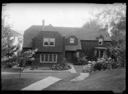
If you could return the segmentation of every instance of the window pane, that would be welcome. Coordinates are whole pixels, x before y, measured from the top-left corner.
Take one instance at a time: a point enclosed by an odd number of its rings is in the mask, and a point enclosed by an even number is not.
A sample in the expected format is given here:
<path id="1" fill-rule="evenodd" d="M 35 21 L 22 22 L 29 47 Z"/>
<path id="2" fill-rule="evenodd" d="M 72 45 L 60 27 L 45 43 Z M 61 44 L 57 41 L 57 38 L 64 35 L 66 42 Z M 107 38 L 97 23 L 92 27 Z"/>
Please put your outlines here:
<path id="1" fill-rule="evenodd" d="M 50 45 L 55 45 L 55 38 L 51 38 L 49 39 Z"/>
<path id="2" fill-rule="evenodd" d="M 49 61 L 52 61 L 52 54 L 49 54 Z"/>
<path id="3" fill-rule="evenodd" d="M 50 45 L 54 45 L 54 42 L 50 42 Z"/>
<path id="4" fill-rule="evenodd" d="M 50 42 L 55 42 L 55 38 L 50 38 L 50 40 L 49 38 Z"/>
<path id="5" fill-rule="evenodd" d="M 44 47 L 46 44 L 47 46 L 49 42 L 49 38 L 44 38 L 43 41 Z"/>
<path id="6" fill-rule="evenodd" d="M 74 43 L 74 38 L 70 38 L 70 43 Z"/>
<path id="7" fill-rule="evenodd" d="M 45 61 L 48 61 L 48 54 L 45 54 Z"/>
<path id="8" fill-rule="evenodd" d="M 48 42 L 49 40 L 49 38 L 43 38 L 45 39 L 43 40 Z"/>
<path id="9" fill-rule="evenodd" d="M 48 45 L 48 42 L 44 42 L 44 45 Z"/>
<path id="10" fill-rule="evenodd" d="M 42 54 L 42 61 L 44 61 L 44 54 Z"/>
<path id="11" fill-rule="evenodd" d="M 55 63 L 56 61 L 57 63 L 57 55 L 55 54 L 53 55 L 54 59 L 53 57 Z"/>
<path id="12" fill-rule="evenodd" d="M 40 54 L 40 63 L 42 63 L 42 54 Z"/>
<path id="13" fill-rule="evenodd" d="M 102 45 L 103 43 L 103 39 L 99 39 L 99 45 Z"/>

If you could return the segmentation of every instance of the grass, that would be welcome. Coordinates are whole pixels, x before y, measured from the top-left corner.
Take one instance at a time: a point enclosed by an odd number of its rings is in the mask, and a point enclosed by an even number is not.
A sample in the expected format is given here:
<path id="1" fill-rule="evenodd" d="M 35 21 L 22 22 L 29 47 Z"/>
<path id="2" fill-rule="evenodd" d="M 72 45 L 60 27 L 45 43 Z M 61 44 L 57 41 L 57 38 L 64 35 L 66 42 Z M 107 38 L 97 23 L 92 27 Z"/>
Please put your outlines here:
<path id="1" fill-rule="evenodd" d="M 104 90 L 107 91 L 122 92 L 124 89 L 125 91 L 126 86 L 125 88 L 125 69 L 115 69 L 113 70 L 109 70 L 97 72 L 92 73 L 89 77 L 82 81 L 74 82 L 69 81 L 71 80 L 65 81 L 61 81 L 48 87 L 48 88 L 45 89 L 47 90 L 86 90 L 84 91 L 89 90 L 97 90 L 95 91 L 99 90 L 98 91 Z"/>
<path id="2" fill-rule="evenodd" d="M 46 72 L 42 73 L 22 73 L 21 78 L 19 78 L 19 73 L 15 74 L 2 74 L 1 79 L 2 77 L 2 90 L 20 90 L 25 87 L 35 82 L 45 78 L 49 76 L 52 76 L 57 77 L 61 79 L 64 79 L 73 75 L 73 74 L 65 72 L 66 73 L 62 72 L 50 73 L 49 71 L 48 73 Z M 14 71 L 12 72 L 18 72 L 16 71 L 12 70 Z"/>
<path id="3" fill-rule="evenodd" d="M 19 90 L 31 84 L 32 83 L 33 83 L 39 80 L 40 79 L 36 79 L 24 78 L 18 79 L 20 78 L 14 78 L 12 79 L 2 79 L 2 90 Z"/>
<path id="4" fill-rule="evenodd" d="M 0 70 L 2 71 L 0 72 L 20 72 L 22 70 L 19 68 L 14 68 L 16 69 L 12 68 L 5 68 Z"/>

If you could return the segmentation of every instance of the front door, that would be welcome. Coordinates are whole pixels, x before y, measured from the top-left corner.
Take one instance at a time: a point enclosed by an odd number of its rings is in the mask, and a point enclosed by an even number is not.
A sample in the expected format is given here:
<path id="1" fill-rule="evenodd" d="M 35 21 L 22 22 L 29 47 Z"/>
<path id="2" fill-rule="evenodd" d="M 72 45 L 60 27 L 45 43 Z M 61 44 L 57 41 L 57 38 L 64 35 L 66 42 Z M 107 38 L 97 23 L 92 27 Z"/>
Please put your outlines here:
<path id="1" fill-rule="evenodd" d="M 65 54 L 66 60 L 69 62 L 74 63 L 76 60 L 76 55 L 75 51 L 66 51 Z"/>
<path id="2" fill-rule="evenodd" d="M 104 49 L 96 49 L 95 51 L 95 55 L 97 58 L 101 58 L 106 54 L 106 50 Z"/>

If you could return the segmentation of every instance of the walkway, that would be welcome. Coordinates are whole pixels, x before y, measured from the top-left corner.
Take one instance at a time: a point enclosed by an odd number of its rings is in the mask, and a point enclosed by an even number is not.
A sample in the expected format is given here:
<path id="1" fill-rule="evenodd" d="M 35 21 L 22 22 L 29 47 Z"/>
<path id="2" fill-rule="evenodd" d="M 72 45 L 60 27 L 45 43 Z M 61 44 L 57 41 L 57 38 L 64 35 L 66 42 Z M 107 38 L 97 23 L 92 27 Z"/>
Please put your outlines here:
<path id="1" fill-rule="evenodd" d="M 70 64 L 68 65 L 72 68 L 68 70 L 69 72 L 73 73 L 77 73 L 76 68 L 75 70 L 74 65 Z"/>
<path id="2" fill-rule="evenodd" d="M 44 90 L 42 89 L 46 88 L 51 85 L 61 80 L 62 79 L 60 79 L 56 77 L 55 77 L 50 76 L 46 78 L 36 82 L 22 89 L 23 90 Z"/>
<path id="3" fill-rule="evenodd" d="M 46 78 L 36 82 L 22 89 L 23 90 L 42 90 L 55 83 L 61 80 L 61 79 L 56 77 L 50 76 Z M 67 72 L 73 73 L 77 73 L 74 67 L 74 65 L 70 64 L 69 64 L 71 67 L 71 69 L 66 71 L 69 71 Z"/>
<path id="4" fill-rule="evenodd" d="M 79 73 L 81 74 L 77 77 L 71 80 L 72 81 L 81 81 L 88 77 L 89 75 L 89 73 Z"/>

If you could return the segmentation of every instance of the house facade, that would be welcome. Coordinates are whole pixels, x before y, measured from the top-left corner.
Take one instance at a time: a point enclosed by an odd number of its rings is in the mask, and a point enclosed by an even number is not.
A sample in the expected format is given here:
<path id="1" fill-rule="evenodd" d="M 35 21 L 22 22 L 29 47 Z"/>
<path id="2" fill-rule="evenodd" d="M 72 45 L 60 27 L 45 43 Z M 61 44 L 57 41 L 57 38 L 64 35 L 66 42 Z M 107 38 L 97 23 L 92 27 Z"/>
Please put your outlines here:
<path id="1" fill-rule="evenodd" d="M 39 65 L 48 65 L 62 62 L 65 57 L 67 61 L 72 62 L 72 63 L 77 62 L 77 58 L 78 58 L 81 56 L 87 56 L 89 60 L 90 59 L 93 57 L 98 58 L 100 58 L 107 54 L 108 49 L 107 48 L 111 42 L 110 38 L 109 37 L 105 32 L 100 32 L 103 30 L 93 32 L 87 31 L 86 33 L 86 29 L 80 28 L 62 27 L 55 27 L 51 25 L 44 26 L 38 25 L 33 25 L 24 32 L 23 50 L 34 49 L 38 49 L 38 51 L 35 56 L 36 56 L 36 61 L 37 61 Z"/>

